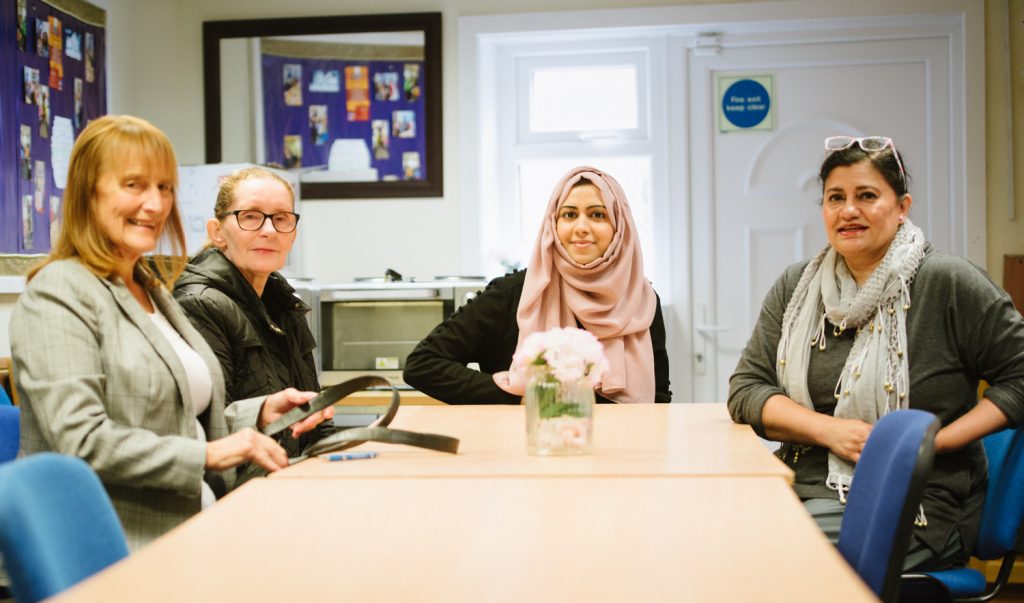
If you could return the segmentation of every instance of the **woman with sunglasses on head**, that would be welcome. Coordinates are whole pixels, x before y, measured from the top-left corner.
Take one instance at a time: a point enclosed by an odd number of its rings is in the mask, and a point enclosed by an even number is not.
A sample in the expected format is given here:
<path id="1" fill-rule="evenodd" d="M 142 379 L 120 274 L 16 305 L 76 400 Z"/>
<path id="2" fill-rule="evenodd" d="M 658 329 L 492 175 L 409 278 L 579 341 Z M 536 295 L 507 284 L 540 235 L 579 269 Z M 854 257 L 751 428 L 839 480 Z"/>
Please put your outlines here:
<path id="1" fill-rule="evenodd" d="M 857 462 L 875 420 L 894 409 L 915 408 L 935 413 L 943 425 L 935 440 L 935 460 L 916 520 L 904 568 L 919 570 L 939 569 L 963 564 L 974 547 L 986 486 L 986 460 L 980 437 L 1024 420 L 1024 322 L 1007 295 L 981 270 L 966 260 L 934 250 L 908 215 L 912 202 L 902 161 L 890 138 L 832 137 L 826 140 L 826 157 L 819 172 L 823 188 L 821 213 L 829 244 L 812 259 L 789 267 L 767 294 L 756 327 L 731 378 L 728 406 L 734 421 L 751 424 L 761 436 L 783 442 L 777 454 L 795 473 L 795 491 L 829 537 L 836 543 L 847 491 Z M 980 378 L 990 383 L 981 400 L 977 399 Z"/>
<path id="2" fill-rule="evenodd" d="M 224 384 L 216 357 L 166 290 L 186 263 L 184 231 L 176 204 L 177 166 L 172 146 L 164 134 L 148 122 L 130 116 L 107 116 L 92 121 L 80 134 L 71 151 L 60 236 L 49 256 L 30 273 L 25 291 L 19 298 L 11 318 L 11 347 L 22 406 L 21 455 L 50 451 L 81 457 L 91 465 L 103 483 L 123 524 L 130 549 L 134 550 L 170 530 L 210 504 L 238 481 L 237 468 L 244 464 L 272 471 L 288 466 L 288 456 L 277 443 L 257 431 L 315 394 L 289 389 L 225 405 Z M 332 415 L 329 408 L 293 426 L 292 435 L 301 434 Z M 170 244 L 170 254 L 147 259 L 161 241 Z"/>
<path id="3" fill-rule="evenodd" d="M 568 172 L 554 188 L 528 269 L 495 279 L 478 296 L 433 330 L 408 356 L 403 376 L 408 384 L 437 399 L 453 404 L 519 404 L 525 387 L 509 370 L 514 353 L 529 334 L 558 327 L 580 327 L 593 333 L 603 345 L 610 367 L 596 393 L 597 402 L 639 403 L 670 402 L 668 357 L 660 301 L 644 274 L 639 239 L 624 191 L 610 175 L 591 167 L 578 167 Z M 478 363 L 479 372 L 466 367 L 468 363 Z"/>
<path id="4" fill-rule="evenodd" d="M 209 343 L 221 365 L 225 378 L 228 401 L 240 400 L 290 387 L 311 391 L 320 390 L 313 353 L 315 340 L 306 320 L 310 308 L 295 296 L 294 290 L 278 271 L 284 267 L 296 238 L 299 215 L 294 212 L 294 193 L 289 183 L 269 170 L 253 166 L 233 173 L 220 183 L 213 216 L 207 223 L 209 246 L 191 259 L 175 286 L 174 295 L 195 327 Z M 297 440 L 285 437 L 279 442 L 295 457 L 309 442 L 333 432 L 333 426 L 326 423 Z"/>

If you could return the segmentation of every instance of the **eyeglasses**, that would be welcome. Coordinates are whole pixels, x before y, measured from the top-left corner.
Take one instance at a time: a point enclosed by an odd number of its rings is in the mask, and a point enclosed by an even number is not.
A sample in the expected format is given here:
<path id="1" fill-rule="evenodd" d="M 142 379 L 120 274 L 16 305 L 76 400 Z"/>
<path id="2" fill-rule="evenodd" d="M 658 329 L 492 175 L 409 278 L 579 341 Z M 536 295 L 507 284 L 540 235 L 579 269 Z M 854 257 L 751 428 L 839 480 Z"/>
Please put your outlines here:
<path id="1" fill-rule="evenodd" d="M 225 215 L 234 215 L 238 225 L 242 230 L 249 231 L 256 231 L 261 230 L 267 218 L 270 218 L 273 228 L 280 233 L 292 233 L 296 228 L 300 215 L 292 212 L 278 212 L 271 214 L 267 214 L 259 210 L 248 209 L 230 211 Z"/>
<path id="2" fill-rule="evenodd" d="M 882 151 L 888 148 L 892 149 L 893 155 L 896 160 L 904 187 L 906 190 L 906 176 L 905 171 L 892 139 L 888 137 L 876 136 L 859 137 L 841 136 L 832 136 L 825 139 L 824 143 L 826 151 L 826 156 L 830 155 L 838 151 L 844 150 L 856 144 L 864 151 L 870 153 L 874 153 Z"/>

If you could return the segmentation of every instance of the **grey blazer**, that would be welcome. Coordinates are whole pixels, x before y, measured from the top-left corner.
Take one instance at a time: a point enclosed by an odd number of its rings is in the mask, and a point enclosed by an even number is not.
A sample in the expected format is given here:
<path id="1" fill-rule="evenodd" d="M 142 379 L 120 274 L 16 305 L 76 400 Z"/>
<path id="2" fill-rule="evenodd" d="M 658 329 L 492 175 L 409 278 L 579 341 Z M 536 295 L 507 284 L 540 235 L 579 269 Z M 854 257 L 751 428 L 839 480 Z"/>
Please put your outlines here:
<path id="1" fill-rule="evenodd" d="M 198 439 L 186 373 L 170 344 L 121 281 L 99 278 L 76 260 L 61 260 L 48 265 L 31 280 L 13 310 L 10 329 L 13 364 L 22 403 L 20 455 L 52 451 L 84 458 L 96 471 L 110 495 L 133 550 L 158 537 L 200 510 L 201 481 L 205 478 L 219 497 L 235 482 L 235 471 L 204 473 L 205 445 Z M 255 424 L 263 397 L 236 402 L 225 411 L 223 378 L 216 358 L 202 336 L 191 325 L 171 296 L 159 288 L 149 294 L 170 323 L 207 363 L 214 383 L 210 408 L 199 417 L 209 441 Z"/>

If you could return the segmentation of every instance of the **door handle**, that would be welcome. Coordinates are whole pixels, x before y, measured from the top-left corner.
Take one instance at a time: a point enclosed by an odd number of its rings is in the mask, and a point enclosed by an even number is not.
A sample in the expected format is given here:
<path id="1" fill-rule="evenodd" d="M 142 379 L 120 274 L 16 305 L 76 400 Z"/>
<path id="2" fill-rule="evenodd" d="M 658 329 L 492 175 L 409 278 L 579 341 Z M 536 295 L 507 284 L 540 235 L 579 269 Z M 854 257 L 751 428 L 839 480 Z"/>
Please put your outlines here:
<path id="1" fill-rule="evenodd" d="M 715 333 L 728 331 L 731 329 L 727 326 L 717 325 L 700 324 L 695 326 L 694 329 L 699 333 L 706 336 L 709 336 Z"/>

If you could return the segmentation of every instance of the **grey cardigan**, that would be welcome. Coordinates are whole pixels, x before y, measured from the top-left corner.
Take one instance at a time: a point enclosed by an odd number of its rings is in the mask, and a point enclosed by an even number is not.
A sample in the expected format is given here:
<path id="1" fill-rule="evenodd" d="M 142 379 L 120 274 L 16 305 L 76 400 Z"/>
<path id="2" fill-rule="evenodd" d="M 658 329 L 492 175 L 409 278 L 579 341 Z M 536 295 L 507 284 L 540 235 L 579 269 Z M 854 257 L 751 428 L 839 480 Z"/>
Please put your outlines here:
<path id="1" fill-rule="evenodd" d="M 1006 294 L 993 283 L 983 271 L 962 258 L 938 252 L 929 247 L 910 289 L 912 304 L 907 316 L 909 375 L 909 406 L 936 414 L 944 427 L 977 405 L 979 378 L 991 384 L 985 394 L 1014 424 L 1024 423 L 1024 321 Z M 958 529 L 966 551 L 973 551 L 987 479 L 986 457 L 979 441 L 961 450 L 937 456 L 927 484 L 923 502 L 928 526 L 915 529 L 915 534 L 934 551 L 942 550 L 953 527 Z M 766 296 L 757 325 L 730 380 L 729 411 L 736 422 L 750 424 L 764 437 L 761 412 L 769 396 L 783 394 L 775 370 L 776 351 L 780 337 L 782 316 L 807 261 L 789 267 Z M 812 353 L 808 376 L 809 391 L 816 411 L 831 415 L 835 409 L 834 388 L 854 339 L 854 329 L 834 338 L 829 328 L 827 351 Z M 824 485 L 827 468 L 827 450 L 816 446 L 809 451 L 784 456 L 783 460 L 795 471 L 795 491 L 802 498 L 838 496 Z"/>
<path id="2" fill-rule="evenodd" d="M 130 548 L 136 549 L 173 528 L 200 510 L 201 482 L 204 478 L 205 445 L 197 439 L 194 414 L 185 370 L 166 339 L 121 281 L 99 278 L 76 260 L 60 260 L 45 267 L 31 280 L 15 306 L 11 320 L 11 345 L 18 390 L 22 400 L 20 455 L 51 451 L 81 457 L 93 467 L 106 487 L 124 527 Z M 256 423 L 263 397 L 238 402 L 225 412 L 223 377 L 212 351 L 166 291 L 151 288 L 150 294 L 163 315 L 208 365 L 214 385 L 210 407 L 199 418 L 210 441 Z M 205 473 L 205 479 L 220 496 L 235 482 L 235 470 Z"/>

